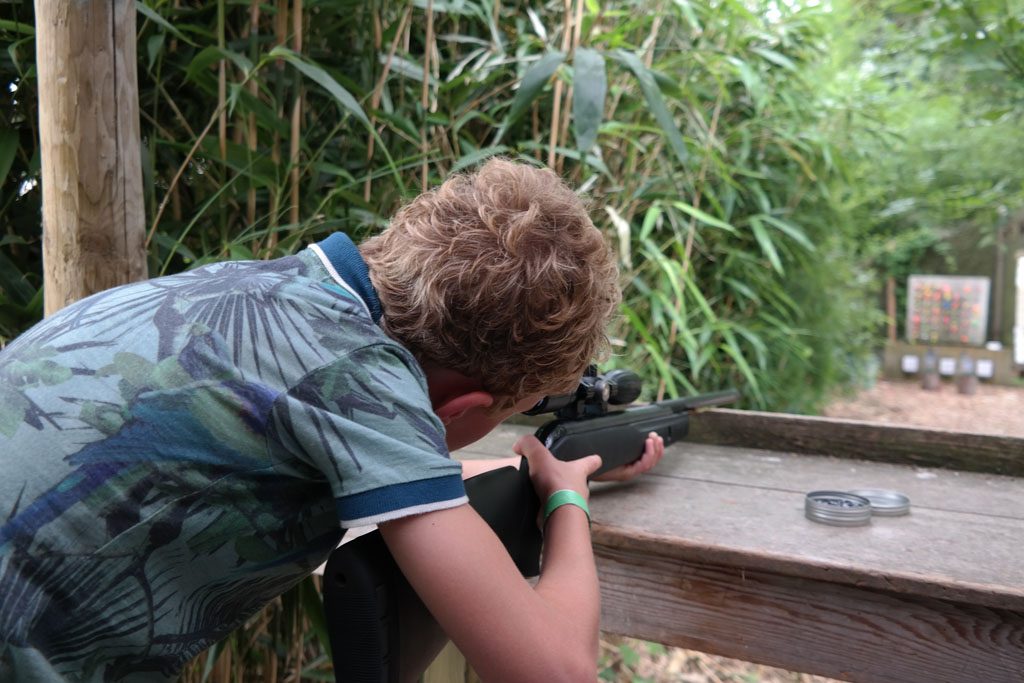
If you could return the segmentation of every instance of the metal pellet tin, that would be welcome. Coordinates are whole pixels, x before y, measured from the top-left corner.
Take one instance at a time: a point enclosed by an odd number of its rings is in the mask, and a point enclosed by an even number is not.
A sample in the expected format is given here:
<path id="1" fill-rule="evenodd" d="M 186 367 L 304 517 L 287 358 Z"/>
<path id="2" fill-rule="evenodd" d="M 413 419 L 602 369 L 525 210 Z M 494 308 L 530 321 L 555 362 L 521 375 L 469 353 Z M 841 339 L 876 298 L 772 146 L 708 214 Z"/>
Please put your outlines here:
<path id="1" fill-rule="evenodd" d="M 871 503 L 867 498 L 847 492 L 839 491 L 821 490 L 808 493 L 805 499 L 805 516 L 815 522 L 837 526 L 859 526 L 869 524 L 871 519 L 872 511 Z"/>
<path id="2" fill-rule="evenodd" d="M 869 501 L 873 515 L 882 516 L 901 516 L 910 513 L 910 501 L 907 496 L 896 491 L 877 489 L 859 489 L 849 491 L 849 493 L 865 498 Z"/>

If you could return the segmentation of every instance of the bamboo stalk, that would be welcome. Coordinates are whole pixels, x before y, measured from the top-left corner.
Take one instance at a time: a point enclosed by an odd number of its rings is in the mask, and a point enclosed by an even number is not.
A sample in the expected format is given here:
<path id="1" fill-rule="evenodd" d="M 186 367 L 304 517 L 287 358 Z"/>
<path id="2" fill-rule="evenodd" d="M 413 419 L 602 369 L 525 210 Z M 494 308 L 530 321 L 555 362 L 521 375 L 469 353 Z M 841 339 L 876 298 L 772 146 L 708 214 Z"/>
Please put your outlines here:
<path id="1" fill-rule="evenodd" d="M 263 671 L 263 683 L 277 683 L 278 660 L 275 648 L 272 646 L 277 642 L 275 636 L 279 622 L 280 606 L 280 598 L 276 598 L 267 609 L 272 610 L 268 615 L 268 621 L 265 628 L 270 644 L 264 652 Z"/>
<path id="2" fill-rule="evenodd" d="M 376 122 L 375 112 L 379 107 L 382 94 L 400 38 L 405 31 L 413 9 L 414 3 L 410 1 L 395 33 L 382 71 L 371 96 L 371 111 L 370 115 L 371 129 L 375 128 Z M 367 151 L 367 161 L 366 178 L 364 184 L 364 200 L 369 202 L 371 196 L 372 174 L 370 165 L 375 147 L 375 139 L 371 136 L 368 142 Z"/>
<path id="3" fill-rule="evenodd" d="M 292 226 L 298 225 L 300 218 L 300 173 L 299 162 L 301 150 L 301 124 L 303 96 L 303 85 L 298 80 L 295 99 L 293 105 L 291 118 L 290 163 L 290 171 L 291 201 L 289 217 Z M 293 30 L 292 49 L 297 54 L 301 54 L 303 46 L 302 36 L 303 30 L 303 0 L 294 0 L 293 9 Z M 271 238 L 269 246 L 276 246 L 276 233 Z"/>
<path id="4" fill-rule="evenodd" d="M 420 145 L 422 157 L 421 174 L 421 192 L 427 192 L 429 184 L 429 163 L 428 159 L 429 151 L 428 133 L 429 129 L 428 120 L 429 113 L 430 83 L 431 71 L 430 64 L 432 53 L 431 47 L 434 41 L 433 10 L 433 0 L 428 0 L 426 11 L 426 35 L 423 62 L 423 78 L 421 94 L 421 107 L 423 112 L 424 120 L 421 132 L 421 140 Z"/>
<path id="5" fill-rule="evenodd" d="M 222 182 L 226 182 L 226 176 L 230 173 L 227 163 L 227 123 L 226 90 L 227 66 L 226 59 L 222 57 L 218 63 L 218 146 L 223 173 Z M 225 0 L 217 0 L 217 45 L 222 52 L 226 48 L 225 31 Z M 227 215 L 225 198 L 222 194 L 217 201 L 219 222 L 222 242 L 226 239 L 226 233 Z"/>
<path id="6" fill-rule="evenodd" d="M 270 208 L 268 224 L 268 232 L 267 249 L 269 254 L 276 245 L 277 238 L 275 229 L 277 225 L 280 208 L 282 188 L 278 185 L 272 189 L 270 197 Z M 274 25 L 275 41 L 276 46 L 283 46 L 287 44 L 288 22 L 288 0 L 277 0 Z M 275 130 L 272 140 L 271 151 L 271 158 L 275 168 L 280 170 L 281 164 L 280 134 Z M 284 119 L 284 105 L 279 97 L 277 104 L 277 117 Z M 283 71 L 284 65 L 283 60 L 278 60 L 276 66 L 279 71 Z"/>
<path id="7" fill-rule="evenodd" d="M 539 107 L 538 103 L 536 100 L 532 103 L 531 112 L 531 122 L 532 132 L 531 139 L 539 143 L 540 139 L 540 130 Z M 542 154 L 539 144 L 534 150 L 534 157 L 541 162 Z"/>
<path id="8" fill-rule="evenodd" d="M 695 186 L 693 205 L 697 209 L 702 198 L 702 192 L 706 177 L 714 138 L 716 134 L 723 101 L 723 93 L 720 91 L 713 110 L 712 119 L 708 129 L 708 135 L 705 147 L 705 153 L 702 159 L 701 166 Z M 696 226 L 696 219 L 691 217 L 688 227 L 682 266 L 682 273 L 683 277 L 687 276 L 691 259 Z M 671 324 L 667 348 L 670 354 L 675 343 L 678 333 L 677 319 L 682 307 L 682 294 L 680 294 L 675 301 L 676 316 L 674 316 Z M 667 381 L 662 377 L 659 384 L 656 400 L 659 401 L 663 399 Z"/>
<path id="9" fill-rule="evenodd" d="M 256 52 L 258 48 L 258 44 L 260 13 L 260 0 L 251 0 L 250 9 L 249 36 L 251 48 L 251 58 L 255 64 Z M 249 112 L 247 124 L 247 139 L 250 156 L 254 155 L 257 149 L 258 135 L 255 112 Z M 253 226 L 256 221 L 256 190 L 251 182 L 247 192 L 246 213 L 247 228 Z M 254 98 L 258 97 L 258 84 L 254 78 L 249 81 L 249 92 Z M 253 250 L 254 254 L 258 252 L 258 243 Z"/>
<path id="10" fill-rule="evenodd" d="M 294 611 L 293 628 L 289 636 L 293 640 L 294 656 L 294 672 L 292 678 L 293 683 L 300 683 L 302 675 L 302 671 L 304 655 L 304 642 L 303 635 L 305 631 L 303 614 L 301 608 L 297 607 Z"/>
<path id="11" fill-rule="evenodd" d="M 889 341 L 894 342 L 897 340 L 897 314 L 896 285 L 895 278 L 891 275 L 886 278 L 886 308 L 887 318 L 886 322 Z"/>
<path id="12" fill-rule="evenodd" d="M 202 141 L 214 126 L 218 119 L 221 110 L 218 108 L 211 117 L 207 125 L 196 139 L 192 147 L 172 179 L 168 190 L 157 211 L 145 241 L 145 247 L 148 249 L 157 227 L 168 202 L 174 194 L 174 191 L 182 175 L 192 160 Z"/>
<path id="13" fill-rule="evenodd" d="M 551 125 L 549 141 L 548 167 L 555 169 L 557 162 L 557 150 L 560 125 L 560 115 L 563 86 L 562 80 L 556 78 L 553 96 L 553 104 Z M 564 23 L 561 48 L 563 53 L 568 53 L 571 42 L 572 20 L 572 0 L 563 0 L 563 9 Z"/>
<path id="14" fill-rule="evenodd" d="M 569 57 L 574 56 L 576 49 L 579 47 L 584 4 L 584 0 L 576 0 L 571 43 L 569 51 Z M 562 146 L 567 146 L 568 134 L 571 119 L 573 103 L 573 85 L 569 85 L 566 92 L 564 113 L 561 125 L 560 138 Z M 561 174 L 563 172 L 564 156 L 559 158 L 557 171 Z"/>

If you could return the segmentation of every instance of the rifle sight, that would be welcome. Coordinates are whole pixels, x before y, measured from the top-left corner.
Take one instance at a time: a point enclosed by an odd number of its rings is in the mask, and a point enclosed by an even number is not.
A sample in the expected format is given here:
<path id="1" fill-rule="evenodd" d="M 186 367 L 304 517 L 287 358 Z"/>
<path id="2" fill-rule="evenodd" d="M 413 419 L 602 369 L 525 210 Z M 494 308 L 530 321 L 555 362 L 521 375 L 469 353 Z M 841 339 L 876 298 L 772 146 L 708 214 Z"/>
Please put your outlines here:
<path id="1" fill-rule="evenodd" d="M 607 414 L 609 405 L 626 405 L 636 400 L 641 393 L 642 381 L 637 374 L 629 370 L 613 370 L 601 376 L 597 372 L 596 367 L 592 365 L 587 370 L 575 391 L 567 394 L 545 397 L 524 415 L 536 415 L 551 413 L 561 419 L 576 419 Z"/>

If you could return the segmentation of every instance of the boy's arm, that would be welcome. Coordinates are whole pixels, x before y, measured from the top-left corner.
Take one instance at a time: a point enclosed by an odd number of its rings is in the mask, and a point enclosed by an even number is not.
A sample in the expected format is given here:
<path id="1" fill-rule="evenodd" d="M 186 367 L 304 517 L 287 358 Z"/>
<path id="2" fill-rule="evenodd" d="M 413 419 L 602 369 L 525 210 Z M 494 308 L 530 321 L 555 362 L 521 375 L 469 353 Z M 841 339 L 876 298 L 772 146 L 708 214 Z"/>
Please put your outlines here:
<path id="1" fill-rule="evenodd" d="M 515 457 L 478 460 L 465 460 L 461 461 L 462 467 L 462 478 L 467 479 L 492 470 L 507 466 L 511 466 L 518 469 L 520 462 L 520 457 Z"/>
<path id="2" fill-rule="evenodd" d="M 554 511 L 547 522 L 544 564 L 538 583 L 533 588 L 523 579 L 495 534 L 469 505 L 381 523 L 380 530 L 398 564 L 427 607 L 485 681 L 595 681 L 599 615 L 599 593 L 587 518 L 583 510 L 567 504 Z M 598 468 L 601 460 L 594 456 L 567 463 L 558 462 L 532 437 L 517 444 L 516 450 L 529 457 L 534 483 L 542 500 L 559 488 L 570 488 L 586 495 L 586 476 Z"/>

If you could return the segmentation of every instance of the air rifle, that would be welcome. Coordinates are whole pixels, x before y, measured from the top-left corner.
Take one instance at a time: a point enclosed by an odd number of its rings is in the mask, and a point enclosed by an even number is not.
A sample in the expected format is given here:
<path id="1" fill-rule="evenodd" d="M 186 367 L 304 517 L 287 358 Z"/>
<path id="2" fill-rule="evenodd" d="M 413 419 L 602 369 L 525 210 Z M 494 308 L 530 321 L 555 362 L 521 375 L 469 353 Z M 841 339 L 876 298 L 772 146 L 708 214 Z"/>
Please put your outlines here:
<path id="1" fill-rule="evenodd" d="M 328 560 L 324 576 L 324 603 L 337 683 L 415 683 L 446 643 L 447 636 L 415 593 L 396 564 L 377 530 L 338 547 Z M 649 432 L 660 434 L 667 445 L 686 436 L 691 412 L 695 409 L 731 403 L 739 398 L 738 392 L 731 390 L 616 410 L 609 408 L 633 403 L 641 392 L 641 380 L 631 371 L 619 370 L 600 375 L 591 367 L 572 393 L 544 398 L 527 415 L 555 414 L 555 418 L 541 426 L 534 435 L 558 458 L 567 461 L 593 454 L 602 455 L 602 465 L 595 475 L 633 461 L 642 455 Z M 465 480 L 468 501 L 493 529 L 524 577 L 538 576 L 542 538 L 536 523 L 539 503 L 529 477 L 528 465 L 524 457 L 519 468 L 505 466 Z"/>

